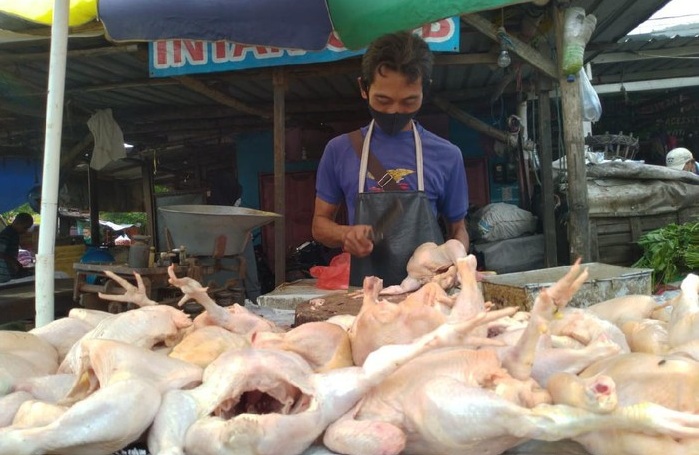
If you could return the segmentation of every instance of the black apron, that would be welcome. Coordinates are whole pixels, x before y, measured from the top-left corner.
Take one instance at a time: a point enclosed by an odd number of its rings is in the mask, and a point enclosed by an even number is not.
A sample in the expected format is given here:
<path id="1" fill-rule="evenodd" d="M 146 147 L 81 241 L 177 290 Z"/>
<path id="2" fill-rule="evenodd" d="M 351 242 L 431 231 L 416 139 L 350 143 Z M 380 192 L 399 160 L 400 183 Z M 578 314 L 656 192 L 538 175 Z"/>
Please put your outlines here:
<path id="1" fill-rule="evenodd" d="M 418 191 L 398 191 L 364 192 L 370 140 L 374 125 L 372 120 L 363 143 L 357 199 L 356 198 L 354 225 L 367 224 L 373 226 L 398 198 L 402 205 L 401 218 L 389 226 L 383 239 L 377 243 L 369 256 L 362 258 L 351 257 L 349 285 L 361 287 L 366 276 L 376 276 L 382 279 L 384 287 L 401 283 L 407 277 L 406 266 L 408 261 L 417 247 L 426 242 L 443 243 L 444 239 L 436 218 L 433 213 L 429 200 L 424 190 L 424 183 L 421 141 L 413 122 L 412 128 L 415 139 Z M 373 177 L 381 179 L 378 175 Z"/>

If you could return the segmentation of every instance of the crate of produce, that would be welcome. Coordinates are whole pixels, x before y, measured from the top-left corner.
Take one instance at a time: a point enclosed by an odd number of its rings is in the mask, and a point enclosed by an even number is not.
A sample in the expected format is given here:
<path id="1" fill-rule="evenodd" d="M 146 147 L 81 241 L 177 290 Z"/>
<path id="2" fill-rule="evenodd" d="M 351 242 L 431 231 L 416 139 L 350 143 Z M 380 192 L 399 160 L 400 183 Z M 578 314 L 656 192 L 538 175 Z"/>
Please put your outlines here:
<path id="1" fill-rule="evenodd" d="M 581 266 L 588 269 L 589 275 L 568 306 L 583 308 L 602 301 L 621 296 L 635 294 L 650 295 L 652 291 L 652 269 L 631 268 L 601 263 L 586 263 Z M 509 306 L 518 306 L 521 310 L 529 311 L 541 289 L 551 286 L 568 272 L 571 266 L 563 266 L 543 269 L 485 277 L 482 284 L 484 299 L 491 302 L 497 308 Z"/>

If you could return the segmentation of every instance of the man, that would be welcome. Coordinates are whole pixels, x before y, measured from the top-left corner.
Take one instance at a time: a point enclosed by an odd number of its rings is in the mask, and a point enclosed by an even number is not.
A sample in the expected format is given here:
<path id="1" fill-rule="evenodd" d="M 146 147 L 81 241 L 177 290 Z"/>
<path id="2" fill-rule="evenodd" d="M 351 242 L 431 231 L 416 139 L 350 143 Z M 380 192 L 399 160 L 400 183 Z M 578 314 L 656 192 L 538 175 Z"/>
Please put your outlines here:
<path id="1" fill-rule="evenodd" d="M 666 166 L 673 169 L 692 172 L 695 174 L 699 174 L 699 167 L 694 159 L 693 154 L 687 148 L 679 147 L 671 150 L 666 156 Z"/>
<path id="2" fill-rule="evenodd" d="M 28 231 L 33 224 L 33 217 L 27 213 L 22 212 L 16 215 L 12 223 L 0 232 L 0 282 L 5 282 L 11 279 L 26 276 L 26 272 L 18 260 L 20 235 Z"/>
<path id="3" fill-rule="evenodd" d="M 422 106 L 424 94 L 430 86 L 433 58 L 427 44 L 419 37 L 406 31 L 384 36 L 374 41 L 363 56 L 359 86 L 361 95 L 367 102 L 373 121 L 361 130 L 333 138 L 327 145 L 318 168 L 315 205 L 312 228 L 313 238 L 331 248 L 341 247 L 352 255 L 350 285 L 361 286 L 364 277 L 374 275 L 384 279 L 384 285 L 399 284 L 406 275 L 405 265 L 417 246 L 429 241 L 441 244 L 444 240 L 437 221 L 438 214 L 444 217 L 447 236 L 461 241 L 468 250 L 469 239 L 464 220 L 468 207 L 468 191 L 462 154 L 458 147 L 428 131 L 412 120 Z M 342 201 L 347 204 L 349 225 L 340 225 L 334 220 Z M 379 222 L 384 232 L 374 233 L 372 226 Z"/>

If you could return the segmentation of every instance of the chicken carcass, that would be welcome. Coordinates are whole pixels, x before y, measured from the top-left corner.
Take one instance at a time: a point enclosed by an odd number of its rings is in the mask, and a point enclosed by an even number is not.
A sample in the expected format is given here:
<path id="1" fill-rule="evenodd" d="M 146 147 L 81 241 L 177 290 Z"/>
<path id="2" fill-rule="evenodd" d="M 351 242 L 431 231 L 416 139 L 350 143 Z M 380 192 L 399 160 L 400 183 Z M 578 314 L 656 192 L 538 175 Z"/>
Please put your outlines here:
<path id="1" fill-rule="evenodd" d="M 317 321 L 303 324 L 284 333 L 260 332 L 253 335 L 252 346 L 256 348 L 267 349 L 279 349 L 294 352 L 304 358 L 316 373 L 354 365 L 349 335 L 346 330 L 336 324 L 324 321 Z"/>
<path id="2" fill-rule="evenodd" d="M 58 353 L 53 346 L 36 335 L 24 332 L 6 331 L 0 331 L 0 396 L 12 392 L 16 383 L 24 379 L 51 374 L 56 371 L 58 363 Z"/>
<path id="3" fill-rule="evenodd" d="M 30 393 L 35 399 L 50 403 L 56 403 L 68 394 L 76 380 L 75 374 L 51 374 L 53 375 L 39 376 L 29 378 L 16 382 L 14 389 L 16 391 L 24 391 Z"/>
<path id="4" fill-rule="evenodd" d="M 82 341 L 82 356 L 74 386 L 67 396 L 55 406 L 41 405 L 28 405 L 18 424 L 0 430 L 0 455 L 14 455 L 50 453 L 72 455 L 109 454 L 124 447 L 138 438 L 150 425 L 161 403 L 161 394 L 172 389 L 200 384 L 202 368 L 145 349 L 114 340 L 90 339 Z M 51 408 L 51 420 L 47 422 L 45 412 Z M 25 427 L 30 422 L 34 422 L 37 426 Z M 33 410 L 39 414 L 32 415 Z"/>
<path id="5" fill-rule="evenodd" d="M 453 238 L 440 245 L 432 242 L 427 242 L 417 247 L 406 266 L 407 276 L 399 285 L 389 286 L 381 291 L 383 295 L 409 293 L 416 290 L 428 282 L 435 282 L 445 289 L 455 286 L 457 282 L 456 264 L 458 259 L 466 257 L 467 253 L 463 243 Z"/>
<path id="6" fill-rule="evenodd" d="M 582 379 L 568 375 L 581 383 L 578 387 L 568 387 L 565 394 L 571 403 L 549 405 L 550 395 L 526 375 L 531 362 L 538 333 L 546 332 L 546 323 L 551 321 L 585 278 L 585 273 L 574 273 L 548 291 L 544 289 L 539 295 L 522 341 L 517 344 L 511 354 L 503 356 L 511 365 L 505 370 L 494 350 L 445 349 L 425 354 L 408 362 L 367 394 L 358 406 L 327 429 L 323 441 L 328 448 L 341 454 L 368 455 L 457 453 L 467 455 L 496 455 L 528 439 L 559 440 L 601 429 L 637 430 L 651 434 L 663 434 L 676 438 L 699 436 L 699 415 L 676 411 L 654 403 L 647 403 L 617 406 L 614 381 L 603 375 Z"/>
<path id="7" fill-rule="evenodd" d="M 579 399 L 581 394 L 576 391 L 581 381 L 587 381 L 602 377 L 610 377 L 615 385 L 619 408 L 634 409 L 643 414 L 645 421 L 640 427 L 602 428 L 578 435 L 573 438 L 594 455 L 610 454 L 623 455 L 658 454 L 670 455 L 699 454 L 699 435 L 681 435 L 652 430 L 655 417 L 662 418 L 663 414 L 648 413 L 648 403 L 662 406 L 665 414 L 674 410 L 699 419 L 699 363 L 690 359 L 671 356 L 661 356 L 644 353 L 628 353 L 600 360 L 583 371 L 578 377 L 563 373 L 553 376 L 549 387 L 555 402 L 577 406 L 585 406 Z"/>
<path id="8" fill-rule="evenodd" d="M 73 317 L 63 317 L 55 320 L 46 325 L 30 330 L 29 333 L 35 335 L 51 344 L 55 348 L 58 353 L 58 361 L 62 362 L 68 352 L 73 345 L 95 326 L 84 320 Z"/>
<path id="9" fill-rule="evenodd" d="M 241 349 L 251 345 L 245 336 L 231 332 L 220 326 L 203 326 L 187 334 L 172 350 L 168 355 L 172 358 L 179 359 L 193 364 L 203 368 L 207 366 L 222 353 L 230 349 Z"/>
<path id="10" fill-rule="evenodd" d="M 171 347 L 181 340 L 184 335 L 184 330 L 193 323 L 186 314 L 179 310 L 166 305 L 158 305 L 156 306 L 148 306 L 123 312 L 104 319 L 93 329 L 82 337 L 81 341 L 88 339 L 107 339 L 120 341 L 149 349 L 161 343 Z M 71 348 L 59 368 L 59 373 L 68 373 L 75 372 L 81 355 L 82 342 L 77 342 Z"/>
<path id="11" fill-rule="evenodd" d="M 352 353 L 355 365 L 362 365 L 367 356 L 381 346 L 388 344 L 407 343 L 429 332 L 445 322 L 447 318 L 437 305 L 439 300 L 438 293 L 442 293 L 446 299 L 446 293 L 436 285 L 424 286 L 401 302 L 395 303 L 385 300 L 379 300 L 382 280 L 375 277 L 368 277 L 364 280 L 363 291 L 363 301 L 361 309 L 349 331 Z"/>
<path id="12" fill-rule="evenodd" d="M 462 284 L 459 293 L 454 297 L 449 296 L 441 287 L 434 283 L 428 283 L 406 297 L 403 301 L 396 303 L 378 299 L 381 290 L 380 283 L 376 278 L 365 280 L 363 289 L 364 297 L 363 304 L 349 332 L 355 365 L 361 365 L 368 354 L 384 344 L 407 343 L 429 332 L 445 322 L 467 320 L 486 310 L 486 305 L 476 283 L 476 257 L 471 255 L 456 260 L 456 269 Z M 487 337 L 488 327 L 482 326 L 475 329 L 473 336 Z"/>
<path id="13" fill-rule="evenodd" d="M 594 304 L 587 307 L 587 311 L 602 319 L 606 320 L 620 327 L 625 322 L 631 320 L 638 321 L 648 319 L 652 319 L 661 320 L 666 318 L 665 305 L 659 305 L 652 296 L 644 295 L 628 295 L 618 297 Z"/>
<path id="14" fill-rule="evenodd" d="M 316 374 L 301 357 L 291 352 L 259 349 L 246 349 L 224 353 L 206 368 L 202 385 L 189 391 L 177 390 L 167 393 L 149 434 L 149 451 L 156 453 L 182 453 L 183 446 L 186 453 L 196 453 L 200 455 L 232 453 L 241 454 L 274 455 L 281 453 L 292 455 L 301 453 L 321 434 L 325 427 L 347 411 L 371 388 L 408 360 L 431 349 L 463 342 L 463 336 L 476 326 L 513 313 L 513 309 L 505 309 L 497 312 L 484 313 L 473 319 L 459 324 L 446 324 L 408 345 L 393 345 L 385 346 L 370 354 L 362 367 L 347 367 Z"/>
<path id="15" fill-rule="evenodd" d="M 23 391 L 16 391 L 0 397 L 0 428 L 2 428 L 11 425 L 12 422 L 16 413 L 24 401 L 34 400 L 34 396 L 27 392 Z"/>
<path id="16" fill-rule="evenodd" d="M 126 303 L 132 303 L 140 307 L 155 305 L 158 305 L 158 303 L 150 299 L 147 294 L 147 290 L 141 275 L 135 272 L 134 275 L 137 282 L 137 286 L 133 285 L 125 279 L 110 271 L 105 271 L 105 274 L 120 285 L 125 290 L 125 294 L 107 294 L 99 292 L 98 295 L 101 299 Z"/>
<path id="17" fill-rule="evenodd" d="M 274 323 L 259 316 L 236 304 L 226 308 L 219 306 L 207 293 L 208 288 L 202 287 L 200 283 L 192 278 L 186 277 L 180 278 L 175 275 L 173 265 L 168 270 L 170 284 L 180 288 L 184 295 L 179 302 L 180 306 L 192 299 L 204 307 L 205 311 L 195 318 L 193 328 L 197 328 L 208 325 L 216 325 L 224 328 L 232 332 L 251 337 L 254 333 L 262 331 L 279 331 Z"/>
<path id="18" fill-rule="evenodd" d="M 93 394 L 69 408 L 58 418 L 48 425 L 32 428 L 19 428 L 7 427 L 0 429 L 0 455 L 34 455 L 48 453 L 66 455 L 108 455 L 122 448 L 139 437 L 149 426 L 161 402 L 161 393 L 148 379 L 130 378 L 118 381 L 98 390 Z M 135 408 L 139 412 L 132 412 Z"/>
<path id="19" fill-rule="evenodd" d="M 671 301 L 672 309 L 668 329 L 670 346 L 676 348 L 686 343 L 699 339 L 699 276 L 692 274 L 688 274 L 681 284 L 681 291 L 679 295 Z"/>

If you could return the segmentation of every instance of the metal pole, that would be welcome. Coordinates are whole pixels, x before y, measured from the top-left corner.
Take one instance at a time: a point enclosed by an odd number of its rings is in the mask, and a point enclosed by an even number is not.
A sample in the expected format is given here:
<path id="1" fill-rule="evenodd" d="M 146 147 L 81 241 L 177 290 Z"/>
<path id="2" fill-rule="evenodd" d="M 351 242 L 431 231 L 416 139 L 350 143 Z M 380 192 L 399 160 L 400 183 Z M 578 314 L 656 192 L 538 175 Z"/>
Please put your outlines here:
<path id="1" fill-rule="evenodd" d="M 45 325 L 54 320 L 54 297 L 55 243 L 57 220 L 57 208 L 64 95 L 69 23 L 69 0 L 54 0 L 54 5 L 51 41 L 46 116 L 45 147 L 44 153 L 41 202 L 41 220 L 38 250 L 36 258 L 36 271 L 35 292 L 36 296 L 35 309 L 36 313 L 35 322 L 36 328 Z"/>

